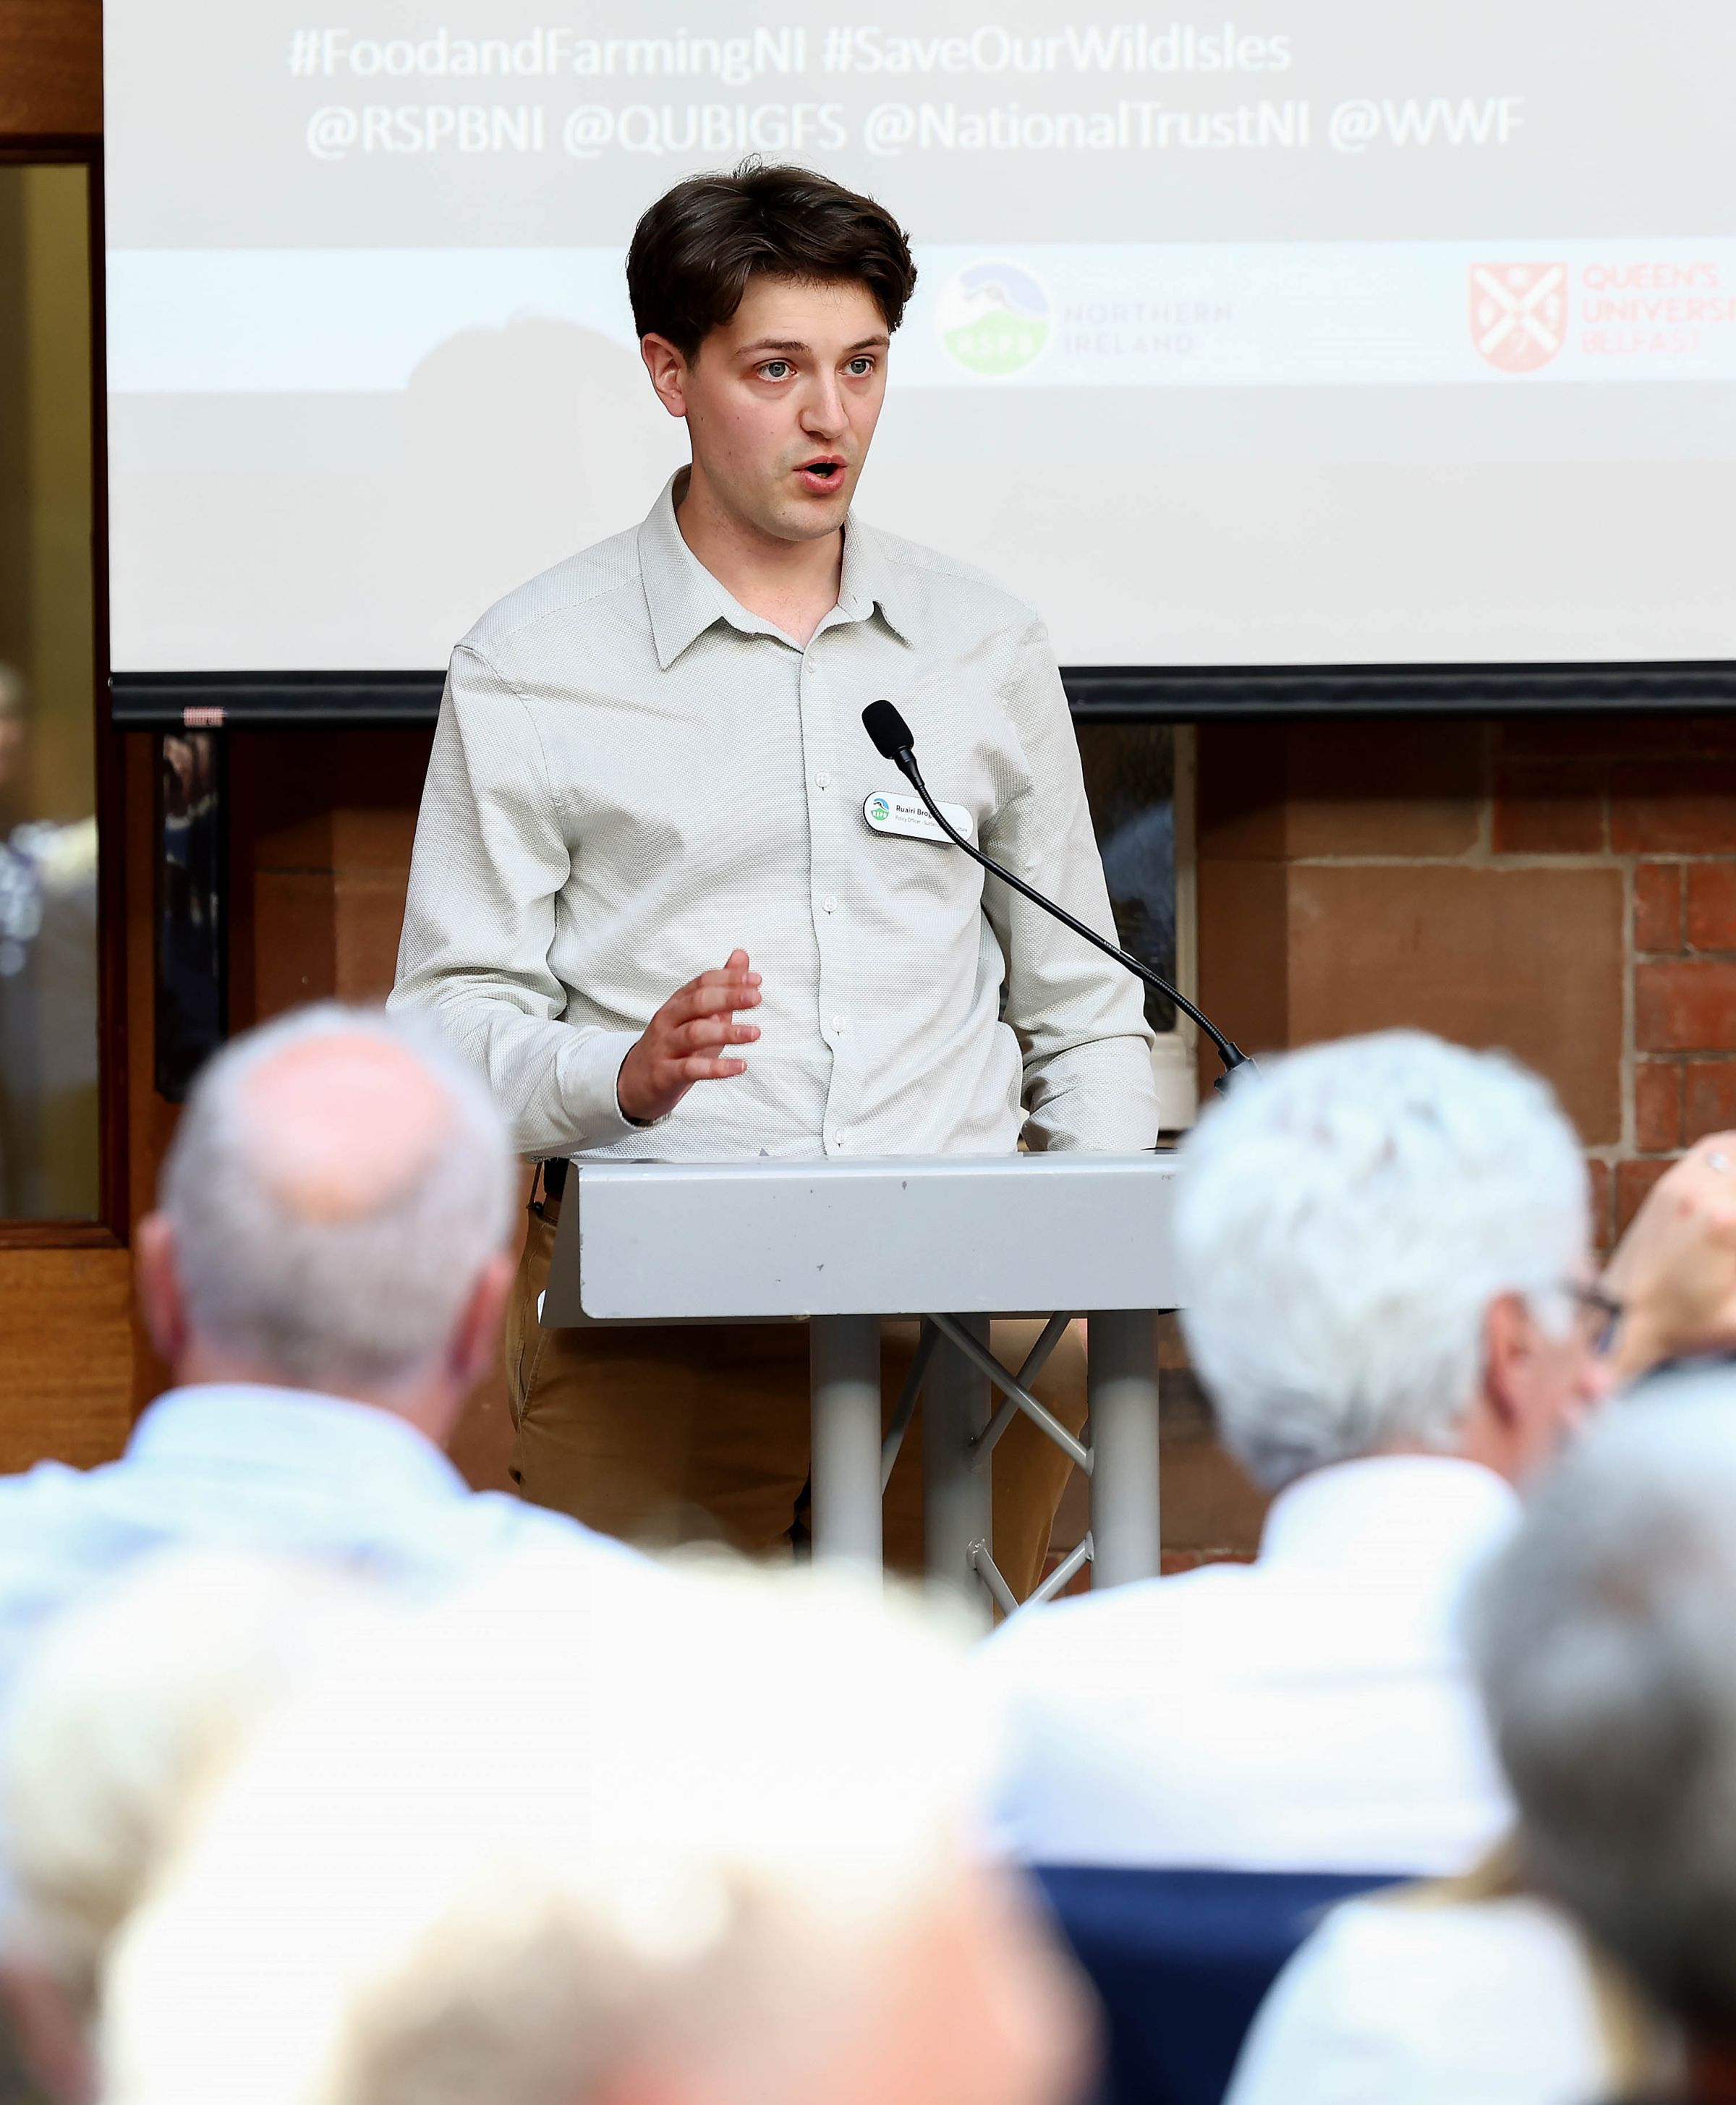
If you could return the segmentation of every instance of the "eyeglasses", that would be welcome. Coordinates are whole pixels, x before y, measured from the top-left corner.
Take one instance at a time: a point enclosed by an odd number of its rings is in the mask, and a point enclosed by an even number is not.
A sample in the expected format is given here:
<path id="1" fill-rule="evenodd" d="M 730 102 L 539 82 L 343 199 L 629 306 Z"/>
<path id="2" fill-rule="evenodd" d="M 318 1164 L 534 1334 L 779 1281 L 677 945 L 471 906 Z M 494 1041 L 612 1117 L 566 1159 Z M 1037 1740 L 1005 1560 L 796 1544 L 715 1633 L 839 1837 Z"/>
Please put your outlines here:
<path id="1" fill-rule="evenodd" d="M 1607 1353 L 1613 1342 L 1615 1334 L 1625 1313 L 1625 1304 L 1598 1286 L 1579 1281 L 1565 1281 L 1563 1288 L 1574 1303 L 1582 1341 L 1591 1352 L 1600 1356 Z"/>

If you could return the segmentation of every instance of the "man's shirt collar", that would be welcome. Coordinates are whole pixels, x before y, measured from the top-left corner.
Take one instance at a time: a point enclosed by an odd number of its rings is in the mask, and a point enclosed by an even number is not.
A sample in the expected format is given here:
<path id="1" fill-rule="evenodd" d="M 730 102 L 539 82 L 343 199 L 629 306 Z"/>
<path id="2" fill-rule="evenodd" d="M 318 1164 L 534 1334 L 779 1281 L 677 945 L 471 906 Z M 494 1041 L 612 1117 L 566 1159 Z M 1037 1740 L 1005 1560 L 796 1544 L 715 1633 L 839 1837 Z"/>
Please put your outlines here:
<path id="1" fill-rule="evenodd" d="M 676 516 L 676 491 L 688 472 L 684 468 L 670 478 L 639 530 L 638 544 L 640 572 L 658 666 L 666 672 L 698 637 L 722 619 L 744 635 L 763 635 L 787 644 L 791 641 L 772 623 L 742 606 L 687 547 Z M 910 641 L 910 612 L 900 607 L 900 588 L 872 529 L 846 522 L 837 606 L 821 627 L 869 619 L 876 610 L 899 641 Z"/>
<path id="2" fill-rule="evenodd" d="M 344 1478 L 347 1482 L 387 1481 L 436 1499 L 466 1497 L 469 1487 L 447 1457 L 424 1435 L 386 1409 L 321 1392 L 245 1383 L 212 1383 L 174 1388 L 158 1398 L 143 1414 L 127 1446 L 128 1461 L 147 1468 L 228 1465 L 274 1475 Z"/>
<path id="3" fill-rule="evenodd" d="M 1517 1523 L 1520 1510 L 1519 1498 L 1507 1481 L 1483 1465 L 1444 1454 L 1363 1457 L 1311 1471 L 1282 1490 L 1269 1511 L 1258 1556 L 1260 1567 L 1346 1571 L 1352 1567 L 1421 1584 L 1436 1578 L 1450 1581 L 1497 1545 Z"/>

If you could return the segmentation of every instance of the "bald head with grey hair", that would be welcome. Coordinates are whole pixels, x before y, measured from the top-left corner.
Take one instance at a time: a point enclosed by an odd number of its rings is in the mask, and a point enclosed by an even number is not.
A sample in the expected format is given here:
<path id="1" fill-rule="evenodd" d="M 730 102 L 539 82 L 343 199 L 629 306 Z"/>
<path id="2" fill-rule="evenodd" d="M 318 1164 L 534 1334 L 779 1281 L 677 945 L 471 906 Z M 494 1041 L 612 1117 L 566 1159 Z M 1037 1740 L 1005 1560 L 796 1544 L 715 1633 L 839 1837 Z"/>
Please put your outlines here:
<path id="1" fill-rule="evenodd" d="M 182 1382 L 247 1379 L 391 1405 L 438 1438 L 492 1356 L 511 1268 L 505 1247 L 514 1205 L 515 1171 L 504 1125 L 481 1082 L 433 1044 L 378 1013 L 326 1004 L 301 1011 L 234 1041 L 202 1070 L 165 1163 L 159 1211 L 141 1227 L 140 1290 L 157 1344 Z"/>
<path id="2" fill-rule="evenodd" d="M 1484 1576 L 1473 1614 L 1473 1653 L 1497 1746 L 1520 1807 L 1525 1857 L 1545 1888 L 1565 1901 L 1651 1991 L 1702 2040 L 1736 2041 L 1736 1371 L 1726 1368 L 1658 1378 L 1588 1436 L 1537 1491 L 1520 1531 Z"/>

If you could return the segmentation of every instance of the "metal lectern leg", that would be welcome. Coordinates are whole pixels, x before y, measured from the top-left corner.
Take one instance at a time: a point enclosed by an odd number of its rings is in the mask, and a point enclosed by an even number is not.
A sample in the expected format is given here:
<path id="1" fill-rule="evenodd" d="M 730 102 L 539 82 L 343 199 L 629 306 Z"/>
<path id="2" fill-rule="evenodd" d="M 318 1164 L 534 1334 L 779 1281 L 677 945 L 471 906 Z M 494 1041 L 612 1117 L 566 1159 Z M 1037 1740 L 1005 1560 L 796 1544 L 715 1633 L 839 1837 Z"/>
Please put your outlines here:
<path id="1" fill-rule="evenodd" d="M 1159 1436 L 1156 1320 L 1150 1312 L 1092 1312 L 1088 1318 L 1087 1379 L 1093 1464 L 1091 1498 L 1094 1589 L 1154 1575 L 1160 1571 Z"/>
<path id="2" fill-rule="evenodd" d="M 991 1549 L 991 1456 L 971 1451 L 992 1416 L 992 1390 L 988 1377 L 943 1336 L 938 1341 L 926 1379 L 922 1405 L 925 1563 L 929 1580 L 953 1591 L 987 1623 L 990 1598 L 977 1573 L 974 1553 Z M 962 1316 L 953 1320 L 986 1346 L 990 1329 L 987 1316 Z"/>
<path id="3" fill-rule="evenodd" d="M 872 1316 L 814 1317 L 810 1323 L 811 1388 L 811 1516 L 814 1554 L 818 1560 L 848 1562 L 879 1571 L 882 1561 L 881 1346 L 879 1319 Z"/>

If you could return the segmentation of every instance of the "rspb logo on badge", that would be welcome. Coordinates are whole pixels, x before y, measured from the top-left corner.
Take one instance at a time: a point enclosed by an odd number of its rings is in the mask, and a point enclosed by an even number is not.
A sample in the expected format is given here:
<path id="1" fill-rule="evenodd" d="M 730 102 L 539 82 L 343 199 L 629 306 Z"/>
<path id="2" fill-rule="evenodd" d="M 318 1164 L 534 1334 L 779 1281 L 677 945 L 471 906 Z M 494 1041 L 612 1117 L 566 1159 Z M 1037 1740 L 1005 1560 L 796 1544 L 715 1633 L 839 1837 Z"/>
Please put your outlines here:
<path id="1" fill-rule="evenodd" d="M 1564 262 L 1507 262 L 1475 264 L 1470 271 L 1470 298 L 1471 333 L 1476 349 L 1487 363 L 1504 373 L 1524 375 L 1550 364 L 1563 346 L 1566 334 L 1568 271 Z"/>
<path id="2" fill-rule="evenodd" d="M 870 801 L 868 810 L 870 819 L 877 823 L 885 823 L 891 816 L 890 805 L 883 797 L 875 796 Z"/>
<path id="3" fill-rule="evenodd" d="M 985 261 L 966 266 L 946 284 L 939 300 L 939 328 L 943 345 L 953 362 L 969 373 L 1003 378 L 1025 369 L 1038 359 L 1048 343 L 1052 325 L 1051 304 L 1047 292 L 1034 275 L 1022 266 L 1006 261 Z"/>

